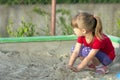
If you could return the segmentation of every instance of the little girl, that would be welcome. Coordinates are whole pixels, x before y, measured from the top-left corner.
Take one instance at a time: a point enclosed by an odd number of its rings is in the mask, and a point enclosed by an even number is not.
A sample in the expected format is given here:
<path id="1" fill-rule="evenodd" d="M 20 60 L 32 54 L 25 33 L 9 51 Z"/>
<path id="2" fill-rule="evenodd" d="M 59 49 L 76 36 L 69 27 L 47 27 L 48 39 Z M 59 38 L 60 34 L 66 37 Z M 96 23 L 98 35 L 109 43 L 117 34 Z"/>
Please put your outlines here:
<path id="1" fill-rule="evenodd" d="M 113 61 L 115 57 L 115 53 L 114 48 L 111 41 L 110 41 L 109 37 L 102 32 L 102 24 L 100 18 L 96 16 L 94 16 L 88 13 L 84 12 L 81 12 L 75 16 L 72 20 L 71 24 L 73 28 L 74 32 L 78 37 L 76 44 L 73 51 L 72 50 L 72 54 L 71 54 L 69 62 L 67 67 L 72 70 L 76 72 L 80 71 L 81 70 L 87 66 L 92 67 L 96 66 L 95 67 L 96 73 L 103 74 L 107 73 L 108 69 L 108 65 Z M 81 61 L 82 60 L 80 64 L 79 63 L 77 67 L 73 67 L 75 61 L 77 57 L 80 57 Z M 89 64 L 91 61 L 92 63 L 89 66 Z M 93 65 L 95 66 L 90 66 Z"/>

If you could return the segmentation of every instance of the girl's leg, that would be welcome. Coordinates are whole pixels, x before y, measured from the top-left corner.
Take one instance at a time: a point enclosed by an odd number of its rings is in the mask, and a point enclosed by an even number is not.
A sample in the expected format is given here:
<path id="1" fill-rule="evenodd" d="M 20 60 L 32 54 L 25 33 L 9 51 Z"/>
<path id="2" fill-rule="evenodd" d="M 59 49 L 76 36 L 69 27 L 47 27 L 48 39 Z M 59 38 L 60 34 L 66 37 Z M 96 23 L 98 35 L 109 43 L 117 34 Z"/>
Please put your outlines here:
<path id="1" fill-rule="evenodd" d="M 99 51 L 96 55 L 96 57 L 99 61 L 101 63 L 105 66 L 108 66 L 111 62 L 112 64 L 112 60 L 107 56 L 109 55 L 106 55 L 106 53 Z"/>
<path id="2" fill-rule="evenodd" d="M 88 63 L 88 68 L 90 68 L 95 69 L 96 67 L 97 66 L 101 64 L 99 60 L 95 57 Z"/>
<path id="3" fill-rule="evenodd" d="M 106 53 L 100 51 L 96 54 L 95 59 L 94 57 L 92 61 L 96 64 L 94 65 L 99 65 L 101 63 L 106 66 L 110 64 L 112 61 L 106 54 Z M 82 45 L 81 49 L 79 53 L 78 57 L 82 57 L 81 60 L 85 59 L 83 58 L 86 57 L 88 55 L 91 49 L 90 47 L 85 47 L 87 46 Z M 72 53 L 74 49 L 74 45 L 71 50 Z"/>
<path id="4" fill-rule="evenodd" d="M 99 74 L 104 74 L 109 72 L 108 67 L 109 64 L 112 63 L 112 60 L 108 57 L 109 56 L 104 53 L 100 51 L 96 54 L 96 58 L 93 59 L 95 60 L 93 60 L 96 66 L 96 73 Z"/>
<path id="5" fill-rule="evenodd" d="M 97 66 L 101 64 L 99 60 L 95 57 L 92 59 L 92 63 L 93 62 L 95 66 Z"/>
<path id="6" fill-rule="evenodd" d="M 84 46 L 81 51 L 81 55 L 85 58 L 89 53 L 91 49 L 90 47 L 86 47 Z M 94 60 L 89 61 L 89 62 L 86 67 L 89 69 L 93 69 L 91 70 L 95 69 L 95 66 L 92 61 Z"/>
<path id="7" fill-rule="evenodd" d="M 106 55 L 106 53 L 99 51 L 93 59 L 92 62 L 97 66 L 101 64 L 105 66 L 108 66 L 111 62 L 112 64 L 112 60 L 107 56 L 109 55 Z"/>
<path id="8" fill-rule="evenodd" d="M 81 51 L 83 48 L 83 46 L 82 46 L 78 56 L 80 58 L 81 62 L 84 58 L 82 55 Z M 71 53 L 72 53 L 75 47 L 74 45 L 71 49 Z"/>
<path id="9" fill-rule="evenodd" d="M 91 49 L 89 47 L 85 47 L 83 44 L 82 46 L 79 53 L 78 57 L 82 57 L 81 58 L 83 61 L 84 57 L 86 57 L 89 53 Z M 74 50 L 75 46 L 74 45 L 71 49 L 71 54 Z"/>

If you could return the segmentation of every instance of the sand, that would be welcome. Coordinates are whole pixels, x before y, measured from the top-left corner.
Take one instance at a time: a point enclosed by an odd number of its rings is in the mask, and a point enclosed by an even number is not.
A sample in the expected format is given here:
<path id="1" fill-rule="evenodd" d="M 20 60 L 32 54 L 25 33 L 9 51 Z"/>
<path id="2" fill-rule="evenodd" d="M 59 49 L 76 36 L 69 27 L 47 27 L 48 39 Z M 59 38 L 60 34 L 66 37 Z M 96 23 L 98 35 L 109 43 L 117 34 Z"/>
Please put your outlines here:
<path id="1" fill-rule="evenodd" d="M 86 69 L 82 71 L 77 73 L 73 72 L 70 70 L 64 68 L 67 64 L 68 63 L 69 55 L 66 54 L 62 55 L 53 55 L 49 53 L 46 53 L 41 55 L 40 53 L 32 54 L 27 55 L 26 53 L 22 54 L 19 52 L 7 52 L 1 51 L 0 54 L 0 80 L 117 80 L 116 77 L 116 72 L 110 72 L 110 73 L 103 76 L 98 76 L 94 74 L 94 71 L 86 70 Z"/>
<path id="2" fill-rule="evenodd" d="M 34 52 L 28 52 L 13 50 L 12 51 L 8 50 L 0 50 L 0 80 L 118 80 L 116 76 L 117 73 L 120 72 L 120 67 L 119 60 L 120 62 L 119 56 L 110 67 L 110 72 L 108 74 L 104 75 L 95 75 L 93 70 L 89 70 L 85 69 L 81 71 L 76 73 L 72 71 L 65 68 L 66 64 L 67 65 L 69 58 L 69 54 L 61 51 L 61 54 L 56 54 L 54 51 L 50 50 L 50 51 L 48 50 L 44 51 L 44 53 L 40 51 Z M 78 61 L 79 63 L 79 60 L 77 60 L 76 65 Z M 55 47 L 54 45 L 53 49 Z"/>

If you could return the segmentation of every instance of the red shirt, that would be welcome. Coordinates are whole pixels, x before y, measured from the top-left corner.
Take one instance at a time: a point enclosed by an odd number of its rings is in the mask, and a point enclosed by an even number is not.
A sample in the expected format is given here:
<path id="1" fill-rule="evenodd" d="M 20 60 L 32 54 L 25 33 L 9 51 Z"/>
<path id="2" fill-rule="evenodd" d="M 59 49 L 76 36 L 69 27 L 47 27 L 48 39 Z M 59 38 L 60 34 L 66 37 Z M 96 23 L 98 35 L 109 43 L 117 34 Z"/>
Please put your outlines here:
<path id="1" fill-rule="evenodd" d="M 95 36 L 92 42 L 88 44 L 86 41 L 85 37 L 84 36 L 78 37 L 77 42 L 83 44 L 85 45 L 83 46 L 87 46 L 92 48 L 93 49 L 98 49 L 103 52 L 107 54 L 110 58 L 112 61 L 115 57 L 115 53 L 114 48 L 110 39 L 109 40 L 109 36 L 108 38 L 107 36 L 103 34 L 104 38 L 101 40 L 100 40 L 96 37 Z"/>

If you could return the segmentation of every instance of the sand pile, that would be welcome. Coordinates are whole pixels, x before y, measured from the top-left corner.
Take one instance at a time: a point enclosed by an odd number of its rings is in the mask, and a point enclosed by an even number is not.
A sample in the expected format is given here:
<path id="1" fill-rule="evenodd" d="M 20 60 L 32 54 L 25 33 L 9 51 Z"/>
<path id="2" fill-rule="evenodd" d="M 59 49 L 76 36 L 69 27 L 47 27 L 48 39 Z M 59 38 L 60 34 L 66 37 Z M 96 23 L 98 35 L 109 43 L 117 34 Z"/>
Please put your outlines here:
<path id="1" fill-rule="evenodd" d="M 64 53 L 58 54 L 46 52 L 44 53 L 38 52 L 30 53 L 14 51 L 0 51 L 0 80 L 117 80 L 116 77 L 116 72 L 112 71 L 108 74 L 104 76 L 96 76 L 94 75 L 94 71 L 86 70 L 84 70 L 80 72 L 76 73 L 69 70 L 67 70 L 64 68 L 63 67 L 68 63 L 69 55 L 70 54 Z"/>

